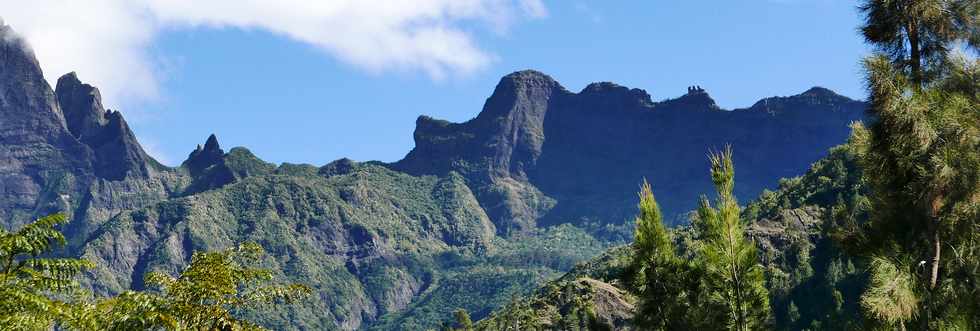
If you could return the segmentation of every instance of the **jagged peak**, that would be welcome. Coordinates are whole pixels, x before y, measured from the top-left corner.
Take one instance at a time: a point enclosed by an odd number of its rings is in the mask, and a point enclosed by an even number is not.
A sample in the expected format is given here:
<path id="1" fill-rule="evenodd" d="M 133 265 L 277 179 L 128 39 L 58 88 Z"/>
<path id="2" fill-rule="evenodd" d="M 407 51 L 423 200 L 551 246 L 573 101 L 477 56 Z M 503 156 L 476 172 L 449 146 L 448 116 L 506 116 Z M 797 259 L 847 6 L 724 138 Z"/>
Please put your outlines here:
<path id="1" fill-rule="evenodd" d="M 213 133 L 209 135 L 203 148 L 204 151 L 221 151 L 221 149 L 215 134 L 214 135 Z"/>
<path id="2" fill-rule="evenodd" d="M 196 149 L 192 151 L 182 165 L 190 170 L 193 175 L 195 175 L 201 172 L 205 169 L 211 166 L 222 162 L 224 155 L 224 151 L 221 149 L 219 144 L 215 135 L 211 134 L 208 138 L 204 146 L 198 145 Z"/>
<path id="3" fill-rule="evenodd" d="M 102 104 L 100 91 L 94 86 L 81 82 L 75 72 L 71 72 L 60 77 L 57 82 L 55 92 L 58 102 L 63 113 L 69 130 L 76 138 L 81 139 L 98 134 L 114 114 L 111 110 L 105 110 Z"/>
<path id="4" fill-rule="evenodd" d="M 715 101 L 705 89 L 698 85 L 692 85 L 687 88 L 687 93 L 677 98 L 666 100 L 660 103 L 660 107 L 666 107 L 670 109 L 677 108 L 695 110 L 719 110 L 720 108 Z"/>

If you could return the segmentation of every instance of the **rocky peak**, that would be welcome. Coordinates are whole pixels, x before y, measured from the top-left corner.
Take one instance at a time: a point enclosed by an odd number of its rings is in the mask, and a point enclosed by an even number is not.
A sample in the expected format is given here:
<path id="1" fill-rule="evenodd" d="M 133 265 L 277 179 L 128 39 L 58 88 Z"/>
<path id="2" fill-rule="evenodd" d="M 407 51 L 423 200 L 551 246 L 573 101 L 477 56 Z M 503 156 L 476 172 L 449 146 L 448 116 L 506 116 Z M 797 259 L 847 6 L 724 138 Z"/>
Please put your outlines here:
<path id="1" fill-rule="evenodd" d="M 720 110 L 720 108 L 706 90 L 696 84 L 687 88 L 687 94 L 677 98 L 664 101 L 659 104 L 660 109 L 698 110 L 696 111 L 711 110 Z"/>
<path id="2" fill-rule="evenodd" d="M 99 90 L 92 86 L 81 82 L 74 71 L 58 79 L 55 91 L 59 104 L 64 114 L 67 126 L 72 135 L 79 139 L 91 135 L 95 135 L 107 124 L 106 113 L 103 107 Z"/>
<path id="3" fill-rule="evenodd" d="M 489 97 L 482 112 L 477 116 L 477 120 L 493 120 L 500 117 L 511 117 L 533 119 L 543 118 L 545 109 L 550 98 L 557 92 L 566 92 L 564 88 L 549 76 L 535 70 L 525 70 L 512 73 L 501 78 L 490 98 Z"/>
<path id="4" fill-rule="evenodd" d="M 119 181 L 128 175 L 143 177 L 149 176 L 152 161 L 142 148 L 120 112 L 103 109 L 99 90 L 94 86 L 81 82 L 73 71 L 59 78 L 57 83 L 55 92 L 60 108 L 63 112 L 67 129 L 76 139 L 86 145 L 95 153 L 96 163 L 95 172 L 98 177 Z"/>
<path id="5" fill-rule="evenodd" d="M 56 103 L 53 92 L 45 80 L 33 52 L 28 44 L 8 26 L 0 24 L 0 130 L 0 141 L 11 142 L 52 142 L 64 139 L 65 131 L 64 118 Z"/>
<path id="6" fill-rule="evenodd" d="M 422 116 L 418 119 L 415 134 L 415 149 L 392 167 L 414 174 L 447 174 L 454 171 L 463 176 L 501 234 L 531 223 L 550 224 L 579 220 L 626 220 L 635 206 L 635 187 L 642 178 L 673 193 L 660 205 L 671 219 L 692 208 L 700 195 L 712 188 L 703 173 L 706 152 L 730 144 L 736 148 L 736 163 L 745 165 L 739 175 L 738 195 L 751 196 L 774 184 L 776 179 L 794 175 L 818 158 L 830 147 L 846 140 L 850 122 L 863 119 L 864 104 L 860 102 L 834 103 L 816 97 L 833 95 L 825 89 L 812 89 L 799 97 L 782 98 L 768 104 L 780 110 L 769 114 L 752 111 L 723 111 L 704 88 L 692 85 L 683 96 L 656 103 L 649 102 L 647 92 L 606 82 L 590 84 L 577 94 L 569 92 L 548 76 L 535 71 L 521 71 L 504 76 L 478 116 L 468 122 L 454 123 Z"/>
<path id="7" fill-rule="evenodd" d="M 217 164 L 221 162 L 225 153 L 220 147 L 217 139 L 215 135 L 211 134 L 208 138 L 204 146 L 198 145 L 196 149 L 190 153 L 187 160 L 183 162 L 182 166 L 185 167 L 195 176 L 199 174 L 209 167 Z"/>
<path id="8" fill-rule="evenodd" d="M 203 152 L 204 151 L 208 153 L 213 153 L 217 152 L 219 153 L 223 152 L 219 145 L 218 141 L 215 134 L 211 134 L 207 139 L 203 148 Z"/>

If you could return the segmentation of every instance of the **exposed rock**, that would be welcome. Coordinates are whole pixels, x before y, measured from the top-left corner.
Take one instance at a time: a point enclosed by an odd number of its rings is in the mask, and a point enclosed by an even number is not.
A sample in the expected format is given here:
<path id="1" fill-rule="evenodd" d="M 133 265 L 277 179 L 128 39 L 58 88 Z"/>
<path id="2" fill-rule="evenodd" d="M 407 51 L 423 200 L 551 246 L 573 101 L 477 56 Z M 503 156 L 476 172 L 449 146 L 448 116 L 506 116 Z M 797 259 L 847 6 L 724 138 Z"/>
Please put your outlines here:
<path id="1" fill-rule="evenodd" d="M 59 78 L 56 89 L 57 98 L 65 117 L 67 127 L 74 137 L 88 146 L 95 154 L 96 163 L 94 169 L 97 176 L 111 180 L 120 180 L 128 176 L 145 178 L 150 176 L 150 172 L 161 166 L 146 154 L 119 111 L 104 110 L 101 101 L 101 96 L 98 89 L 90 85 L 81 83 L 74 72 Z"/>
<path id="2" fill-rule="evenodd" d="M 58 105 L 53 92 L 46 82 L 32 51 L 9 27 L 0 24 L 0 195 L 0 220 L 7 225 L 18 225 L 30 220 L 34 214 L 53 212 L 67 207 L 60 196 L 73 194 L 75 183 L 64 182 L 65 177 L 92 167 L 94 156 L 92 152 L 72 136 L 67 129 L 64 117 Z M 49 189 L 60 183 L 58 189 Z"/>
<path id="3" fill-rule="evenodd" d="M 215 135 L 211 134 L 207 139 L 203 147 L 199 144 L 196 149 L 190 153 L 187 159 L 182 163 L 182 167 L 187 168 L 193 176 L 197 176 L 204 172 L 204 170 L 212 166 L 217 165 L 223 161 L 224 153 L 220 146 Z"/>
<path id="4" fill-rule="evenodd" d="M 778 178 L 797 175 L 825 154 L 827 149 L 846 140 L 850 122 L 864 119 L 864 103 L 848 99 L 820 87 L 796 96 L 768 98 L 750 108 L 728 111 L 719 108 L 704 89 L 694 86 L 683 97 L 654 103 L 646 92 L 609 83 L 593 83 L 578 93 L 570 92 L 546 75 L 533 71 L 520 71 L 504 77 L 477 117 L 464 123 L 452 123 L 423 116 L 418 119 L 415 134 L 415 148 L 402 160 L 392 164 L 393 168 L 415 174 L 444 174 L 455 171 L 463 175 L 501 233 L 524 230 L 538 224 L 574 223 L 579 224 L 619 224 L 631 219 L 637 187 L 645 177 L 652 185 L 669 220 L 679 221 L 682 212 L 693 209 L 700 195 L 711 191 L 706 154 L 732 144 L 738 168 L 736 194 L 742 197 L 756 196 L 765 188 L 774 188 Z"/>
<path id="5" fill-rule="evenodd" d="M 198 145 L 196 149 L 189 154 L 188 159 L 183 162 L 181 168 L 187 170 L 193 179 L 192 183 L 182 194 L 187 195 L 221 187 L 250 176 L 264 175 L 272 173 L 276 170 L 276 166 L 261 160 L 244 147 L 235 147 L 226 154 L 221 148 L 215 135 L 211 133 L 204 146 Z"/>
<path id="6" fill-rule="evenodd" d="M 8 26 L 0 26 L 0 224 L 8 229 L 17 227 L 38 217 L 55 212 L 65 212 L 73 220 L 65 230 L 70 248 L 80 245 L 97 226 L 119 212 L 144 206 L 167 198 L 182 185 L 181 175 L 165 169 L 144 153 L 119 112 L 106 112 L 102 110 L 98 89 L 81 83 L 73 73 L 62 77 L 57 95 L 46 82 L 30 48 Z"/>

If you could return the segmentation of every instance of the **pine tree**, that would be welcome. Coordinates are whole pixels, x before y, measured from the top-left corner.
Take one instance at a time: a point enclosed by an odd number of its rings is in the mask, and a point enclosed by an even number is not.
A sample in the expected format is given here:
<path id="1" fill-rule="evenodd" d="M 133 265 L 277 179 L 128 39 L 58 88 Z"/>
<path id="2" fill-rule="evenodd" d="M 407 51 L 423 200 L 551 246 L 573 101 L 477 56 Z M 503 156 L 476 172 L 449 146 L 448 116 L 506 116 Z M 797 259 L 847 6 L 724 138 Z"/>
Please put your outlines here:
<path id="1" fill-rule="evenodd" d="M 638 310 L 634 318 L 634 324 L 647 329 L 680 329 L 687 328 L 688 308 L 685 279 L 690 276 L 686 264 L 677 257 L 671 238 L 663 221 L 661 212 L 652 192 L 651 186 L 644 180 L 639 193 L 639 212 L 635 220 L 636 224 L 632 267 L 636 275 L 635 283 L 640 295 Z"/>
<path id="2" fill-rule="evenodd" d="M 765 287 L 764 269 L 757 261 L 757 250 L 753 242 L 747 240 L 740 219 L 740 208 L 733 193 L 734 185 L 734 169 L 731 149 L 727 148 L 723 153 L 710 155 L 711 167 L 711 177 L 717 191 L 716 207 L 712 207 L 707 198 L 702 197 L 695 226 L 700 233 L 702 244 L 699 254 L 700 263 L 705 273 L 704 281 L 708 299 L 715 307 L 722 307 L 724 312 L 720 314 L 721 323 L 731 330 L 754 330 L 765 329 L 769 322 L 770 309 L 768 299 L 768 293 Z"/>
<path id="3" fill-rule="evenodd" d="M 855 124 L 851 144 L 857 147 L 866 179 L 873 193 L 870 219 L 850 242 L 862 243 L 862 254 L 872 257 L 871 284 L 862 301 L 865 311 L 884 323 L 902 325 L 905 320 L 918 318 L 923 328 L 935 329 L 957 327 L 980 329 L 980 322 L 972 321 L 979 312 L 978 286 L 980 195 L 980 115 L 978 97 L 980 69 L 976 57 L 949 56 L 950 50 L 960 48 L 980 52 L 980 0 L 867 0 L 861 7 L 867 23 L 862 29 L 867 40 L 884 52 L 865 60 L 871 114 L 875 119 L 868 127 Z M 907 279 L 909 291 L 894 291 L 894 279 Z M 899 302 L 913 302 L 908 311 L 891 306 Z M 914 298 L 886 297 L 900 294 Z"/>
<path id="4" fill-rule="evenodd" d="M 458 309 L 454 311 L 455 325 L 455 330 L 465 331 L 469 331 L 473 330 L 473 323 L 467 310 L 463 309 Z"/>
<path id="5" fill-rule="evenodd" d="M 956 41 L 963 41 L 976 47 L 980 44 L 980 29 L 977 28 L 980 5 L 977 0 L 864 0 L 859 8 L 865 15 L 865 23 L 860 30 L 866 39 L 887 55 L 896 67 L 908 72 L 911 81 L 918 85 L 926 82 L 932 68 L 945 60 Z"/>
<path id="6" fill-rule="evenodd" d="M 866 179 L 873 193 L 870 220 L 858 234 L 868 255 L 889 263 L 912 266 L 914 292 L 921 296 L 917 316 L 934 328 L 942 328 L 942 324 L 978 313 L 977 262 L 980 257 L 980 160 L 980 64 L 976 59 L 959 58 L 949 61 L 942 78 L 920 87 L 911 82 L 905 74 L 893 68 L 885 56 L 874 56 L 865 61 L 870 97 L 870 111 L 877 119 L 867 127 L 858 124 L 853 127 L 852 142 L 857 148 Z M 871 268 L 872 278 L 880 277 L 875 272 L 894 269 Z M 865 304 L 865 309 L 877 317 L 876 309 Z M 866 295 L 874 293 L 874 287 Z"/>
<path id="7" fill-rule="evenodd" d="M 56 323 L 70 315 L 72 310 L 68 304 L 51 298 L 51 295 L 66 295 L 67 291 L 75 287 L 74 277 L 82 271 L 93 266 L 88 261 L 69 258 L 42 258 L 58 245 L 64 245 L 66 239 L 55 227 L 68 221 L 63 214 L 53 214 L 39 219 L 11 233 L 0 227 L 0 330 L 49 330 Z"/>

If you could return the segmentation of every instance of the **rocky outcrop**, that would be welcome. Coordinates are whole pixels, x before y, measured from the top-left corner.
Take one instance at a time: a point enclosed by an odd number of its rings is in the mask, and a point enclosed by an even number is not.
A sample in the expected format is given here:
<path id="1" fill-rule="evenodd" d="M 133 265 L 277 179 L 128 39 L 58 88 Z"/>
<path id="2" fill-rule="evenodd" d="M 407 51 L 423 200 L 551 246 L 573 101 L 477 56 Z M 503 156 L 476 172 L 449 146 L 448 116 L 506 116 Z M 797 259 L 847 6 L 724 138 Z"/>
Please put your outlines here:
<path id="1" fill-rule="evenodd" d="M 0 25 L 0 220 L 4 225 L 15 226 L 30 220 L 33 215 L 47 213 L 65 209 L 70 206 L 71 193 L 80 185 L 71 179 L 72 175 L 92 168 L 94 157 L 93 152 L 75 139 L 67 129 L 63 115 L 53 92 L 47 84 L 30 48 L 7 26 Z"/>
<path id="2" fill-rule="evenodd" d="M 276 166 L 261 160 L 244 147 L 235 147 L 226 154 L 221 148 L 215 135 L 211 134 L 207 139 L 203 147 L 199 144 L 196 149 L 190 153 L 187 159 L 182 163 L 181 168 L 189 172 L 193 180 L 190 186 L 182 194 L 187 195 L 221 187 L 250 176 L 269 174 L 276 170 Z"/>
<path id="3" fill-rule="evenodd" d="M 15 228 L 40 216 L 55 212 L 65 212 L 73 220 L 65 230 L 71 248 L 81 244 L 90 232 L 112 216 L 122 211 L 141 207 L 165 199 L 184 185 L 181 174 L 165 169 L 145 154 L 120 113 L 103 110 L 98 90 L 79 81 L 76 75 L 70 73 L 59 79 L 58 91 L 53 91 L 44 78 L 32 51 L 8 26 L 0 26 L 0 226 Z"/>
<path id="4" fill-rule="evenodd" d="M 110 180 L 121 180 L 129 176 L 137 178 L 149 178 L 152 172 L 163 167 L 145 153 L 120 112 L 103 109 L 98 88 L 80 82 L 75 73 L 70 73 L 59 78 L 55 91 L 66 120 L 67 127 L 74 137 L 94 151 L 96 163 L 93 170 L 98 177 Z"/>
<path id="5" fill-rule="evenodd" d="M 593 83 L 578 93 L 569 92 L 547 75 L 533 71 L 521 71 L 503 77 L 478 117 L 463 123 L 451 123 L 423 116 L 418 119 L 415 134 L 415 148 L 402 160 L 392 164 L 393 168 L 415 174 L 445 174 L 454 170 L 465 177 L 501 233 L 530 228 L 537 224 L 575 223 L 580 225 L 622 223 L 631 219 L 638 185 L 644 178 L 650 181 L 667 216 L 676 220 L 682 212 L 693 209 L 700 195 L 711 191 L 706 153 L 733 145 L 738 168 L 736 194 L 743 197 L 757 196 L 764 188 L 773 188 L 779 178 L 797 175 L 824 155 L 827 149 L 846 140 L 850 122 L 864 119 L 864 103 L 846 98 L 822 88 L 815 88 L 797 96 L 768 98 L 747 109 L 721 110 L 703 88 L 693 87 L 682 97 L 653 103 L 646 92 L 609 83 Z"/>

